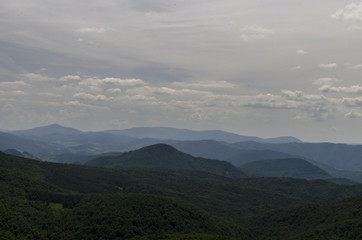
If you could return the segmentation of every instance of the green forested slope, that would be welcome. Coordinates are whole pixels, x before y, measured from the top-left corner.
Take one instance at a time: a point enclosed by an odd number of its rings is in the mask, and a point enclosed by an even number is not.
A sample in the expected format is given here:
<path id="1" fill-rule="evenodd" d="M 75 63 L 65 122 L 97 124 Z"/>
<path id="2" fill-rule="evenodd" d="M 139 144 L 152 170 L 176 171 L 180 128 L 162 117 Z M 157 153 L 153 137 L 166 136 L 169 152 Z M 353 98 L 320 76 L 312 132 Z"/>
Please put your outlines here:
<path id="1" fill-rule="evenodd" d="M 361 195 L 333 203 L 322 205 L 307 205 L 298 207 L 286 208 L 271 212 L 255 217 L 250 223 L 250 230 L 256 234 L 256 239 L 313 240 L 325 240 L 334 239 L 338 240 L 357 239 L 362 239 L 362 197 Z"/>
<path id="2" fill-rule="evenodd" d="M 320 180 L 311 181 L 286 178 L 230 178 L 203 172 L 185 170 L 179 171 L 158 171 L 154 170 L 99 168 L 83 166 L 48 163 L 11 156 L 0 152 L 0 239 L 56 239 L 232 239 L 318 239 L 318 231 L 324 228 L 323 236 L 350 236 L 345 234 L 336 235 L 336 231 L 346 231 L 356 235 L 360 225 L 360 197 L 333 203 L 333 202 L 362 192 L 361 186 L 343 186 Z"/>
<path id="3" fill-rule="evenodd" d="M 240 170 L 228 162 L 201 158 L 197 158 L 179 151 L 171 146 L 164 144 L 157 144 L 145 147 L 138 150 L 127 152 L 119 156 L 109 156 L 97 158 L 89 161 L 85 164 L 92 166 L 117 167 L 135 167 L 163 169 L 170 169 L 174 170 L 179 169 L 194 170 L 207 172 L 230 177 L 246 177 L 246 175 Z"/>

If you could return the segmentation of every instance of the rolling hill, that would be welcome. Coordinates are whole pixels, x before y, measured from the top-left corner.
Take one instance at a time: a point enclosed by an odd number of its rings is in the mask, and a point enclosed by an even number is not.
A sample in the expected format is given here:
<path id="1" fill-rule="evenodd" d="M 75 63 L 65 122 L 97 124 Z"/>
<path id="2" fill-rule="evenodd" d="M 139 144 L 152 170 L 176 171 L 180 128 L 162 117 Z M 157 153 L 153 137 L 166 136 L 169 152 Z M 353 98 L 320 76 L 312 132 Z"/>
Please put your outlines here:
<path id="1" fill-rule="evenodd" d="M 243 168 L 250 169 L 260 173 L 266 176 L 279 177 L 304 178 L 302 179 L 324 179 L 331 178 L 331 175 L 327 173 L 327 172 L 303 159 L 295 158 L 287 158 L 283 159 L 260 160 L 251 162 L 242 165 Z"/>
<path id="2" fill-rule="evenodd" d="M 279 178 L 229 178 L 203 172 L 185 170 L 179 171 L 169 170 L 165 171 L 140 169 L 102 168 L 44 162 L 9 155 L 0 152 L 0 236 L 6 239 L 101 239 L 128 239 L 141 237 L 136 239 L 221 239 L 225 240 L 238 239 L 254 240 L 265 239 L 293 239 L 287 237 L 308 236 L 312 227 L 301 220 L 310 218 L 325 219 L 335 224 L 330 229 L 341 223 L 345 226 L 354 214 L 358 214 L 358 204 L 346 200 L 336 204 L 331 202 L 362 193 L 362 186 L 343 186 L 320 180 L 309 181 L 301 179 Z M 314 211 L 302 211 L 309 208 L 311 203 L 319 203 L 314 205 Z M 295 214 L 302 217 L 297 218 L 298 228 L 291 224 L 296 218 Z M 336 207 L 326 215 L 325 210 L 332 206 Z M 320 222 L 316 223 L 317 228 L 327 226 Z M 327 232 L 323 236 L 327 238 L 335 236 Z M 344 215 L 336 208 L 347 209 Z M 359 227 L 354 224 L 352 230 Z"/>
<path id="3" fill-rule="evenodd" d="M 246 177 L 246 175 L 228 162 L 194 157 L 179 151 L 171 146 L 164 144 L 156 144 L 133 151 L 127 152 L 115 157 L 100 157 L 86 162 L 86 165 L 108 167 L 135 167 L 148 168 L 161 169 L 184 170 L 202 171 L 212 173 L 223 176 L 234 177 Z"/>

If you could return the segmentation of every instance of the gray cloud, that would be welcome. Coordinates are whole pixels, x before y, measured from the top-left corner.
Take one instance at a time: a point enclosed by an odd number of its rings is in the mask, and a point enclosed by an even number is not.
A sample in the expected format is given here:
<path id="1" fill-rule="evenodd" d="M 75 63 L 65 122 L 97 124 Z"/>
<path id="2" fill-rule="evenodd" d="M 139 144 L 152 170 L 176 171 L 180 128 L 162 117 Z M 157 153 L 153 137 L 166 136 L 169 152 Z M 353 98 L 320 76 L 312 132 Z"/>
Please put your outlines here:
<path id="1" fill-rule="evenodd" d="M 359 127 L 358 122 L 349 122 L 360 117 L 360 57 L 356 47 L 360 45 L 361 31 L 360 4 L 325 0 L 315 2 L 277 1 L 272 4 L 268 1 L 209 0 L 172 2 L 164 0 L 138 1 L 94 0 L 86 1 L 10 1 L 0 0 L 1 29 L 0 42 L 0 109 L 7 112 L 0 116 L 0 128 L 25 128 L 56 122 L 89 130 L 103 129 L 112 126 L 122 127 L 158 125 L 202 129 L 220 129 L 261 136 L 292 135 L 310 140 L 336 138 L 327 130 L 337 126 L 340 130 L 337 135 L 346 140 L 362 141 L 359 137 L 347 135 L 350 129 Z M 343 66 L 345 62 L 356 63 Z M 329 75 L 323 79 L 327 70 Z"/>

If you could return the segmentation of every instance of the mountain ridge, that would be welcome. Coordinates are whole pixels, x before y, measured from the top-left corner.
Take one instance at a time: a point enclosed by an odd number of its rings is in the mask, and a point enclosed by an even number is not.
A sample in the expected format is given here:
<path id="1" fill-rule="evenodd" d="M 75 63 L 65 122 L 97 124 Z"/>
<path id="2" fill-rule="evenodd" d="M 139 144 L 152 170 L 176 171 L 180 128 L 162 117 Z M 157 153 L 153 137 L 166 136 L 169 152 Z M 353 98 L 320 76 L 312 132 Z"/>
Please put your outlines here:
<path id="1" fill-rule="evenodd" d="M 137 150 L 126 152 L 118 156 L 108 156 L 92 159 L 84 164 L 91 166 L 112 167 L 129 167 L 152 168 L 158 169 L 189 170 L 203 171 L 223 176 L 232 177 L 246 177 L 247 175 L 231 164 L 225 161 L 216 160 L 194 157 L 188 154 L 184 153 L 169 145 L 163 144 L 157 144 L 149 146 Z"/>
<path id="2" fill-rule="evenodd" d="M 279 159 L 259 160 L 250 162 L 243 165 L 241 167 L 257 171 L 267 176 L 276 177 L 287 177 L 309 179 L 327 179 L 333 177 L 325 171 L 318 167 L 303 159 L 297 158 L 285 158 L 283 159 Z"/>

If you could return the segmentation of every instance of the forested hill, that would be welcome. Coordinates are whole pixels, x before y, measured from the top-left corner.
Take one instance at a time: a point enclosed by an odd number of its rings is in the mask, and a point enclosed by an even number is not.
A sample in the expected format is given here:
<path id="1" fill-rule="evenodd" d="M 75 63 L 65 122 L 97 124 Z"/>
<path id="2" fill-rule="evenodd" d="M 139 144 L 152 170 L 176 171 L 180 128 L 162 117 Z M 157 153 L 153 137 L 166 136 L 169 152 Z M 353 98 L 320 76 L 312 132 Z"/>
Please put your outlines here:
<path id="1" fill-rule="evenodd" d="M 201 158 L 197 158 L 179 151 L 173 147 L 165 144 L 157 144 L 145 147 L 138 150 L 127 152 L 119 156 L 107 156 L 94 159 L 87 162 L 86 165 L 94 166 L 113 167 L 132 167 L 153 168 L 157 169 L 188 170 L 201 171 L 229 177 L 246 177 L 246 174 L 231 164 L 225 161 L 214 160 Z"/>
<path id="2" fill-rule="evenodd" d="M 359 205 L 347 200 L 337 203 L 332 202 L 361 194 L 362 189 L 361 185 L 343 186 L 321 180 L 308 181 L 300 179 L 280 178 L 230 178 L 205 172 L 186 170 L 173 170 L 106 168 L 44 162 L 13 156 L 0 152 L 0 236 L 5 239 L 161 239 L 218 239 L 222 240 L 241 239 L 251 240 L 268 239 L 306 239 L 297 236 L 308 236 L 310 224 L 298 219 L 298 229 L 292 224 L 297 214 L 301 214 L 303 207 L 313 206 L 316 211 L 305 211 L 304 219 L 315 219 L 318 212 L 318 219 L 334 219 L 338 218 L 338 222 L 324 221 L 318 222 L 316 230 L 331 229 L 328 224 L 348 223 L 353 215 L 356 225 L 360 219 Z M 345 232 L 323 231 L 320 239 L 345 239 L 338 236 L 346 236 Z M 329 206 L 336 206 L 336 214 L 326 210 Z M 337 213 L 337 207 L 348 210 L 344 216 L 341 212 Z M 288 238 L 284 238 L 284 232 L 290 232 Z M 258 230 L 254 226 L 264 226 Z M 274 214 L 282 213 L 280 218 Z M 278 227 L 281 222 L 287 223 Z"/>

